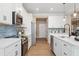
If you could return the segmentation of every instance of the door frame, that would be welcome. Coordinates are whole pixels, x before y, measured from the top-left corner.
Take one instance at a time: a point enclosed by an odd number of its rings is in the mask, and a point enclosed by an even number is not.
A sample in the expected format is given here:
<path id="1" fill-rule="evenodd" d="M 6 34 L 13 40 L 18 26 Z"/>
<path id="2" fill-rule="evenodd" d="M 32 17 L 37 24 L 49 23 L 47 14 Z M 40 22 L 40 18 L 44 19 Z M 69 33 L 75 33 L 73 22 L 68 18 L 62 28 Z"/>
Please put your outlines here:
<path id="1" fill-rule="evenodd" d="M 38 38 L 37 35 L 39 36 L 39 33 L 37 33 L 37 26 L 38 26 L 40 25 L 38 24 L 38 20 L 41 18 L 45 18 L 46 20 L 46 26 L 47 30 L 46 28 L 47 35 L 46 36 L 46 41 L 48 38 L 48 17 L 47 16 L 45 17 L 36 17 L 36 40 Z M 38 28 L 39 31 L 39 27 Z"/>

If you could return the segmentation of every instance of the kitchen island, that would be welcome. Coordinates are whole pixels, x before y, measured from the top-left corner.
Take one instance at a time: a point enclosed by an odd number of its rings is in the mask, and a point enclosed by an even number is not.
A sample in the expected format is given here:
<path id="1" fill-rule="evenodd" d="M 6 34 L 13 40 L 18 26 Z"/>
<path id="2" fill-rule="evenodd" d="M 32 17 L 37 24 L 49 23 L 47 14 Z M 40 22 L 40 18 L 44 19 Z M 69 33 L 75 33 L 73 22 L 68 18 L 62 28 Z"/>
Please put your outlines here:
<path id="1" fill-rule="evenodd" d="M 51 42 L 52 40 L 51 47 L 53 47 L 53 49 L 51 49 L 55 54 L 57 56 L 79 56 L 79 41 L 77 41 L 73 38 L 75 38 L 75 36 L 70 36 L 70 37 L 66 34 L 65 33 L 59 34 L 58 33 L 56 34 L 51 33 L 50 36 L 52 37 Z"/>

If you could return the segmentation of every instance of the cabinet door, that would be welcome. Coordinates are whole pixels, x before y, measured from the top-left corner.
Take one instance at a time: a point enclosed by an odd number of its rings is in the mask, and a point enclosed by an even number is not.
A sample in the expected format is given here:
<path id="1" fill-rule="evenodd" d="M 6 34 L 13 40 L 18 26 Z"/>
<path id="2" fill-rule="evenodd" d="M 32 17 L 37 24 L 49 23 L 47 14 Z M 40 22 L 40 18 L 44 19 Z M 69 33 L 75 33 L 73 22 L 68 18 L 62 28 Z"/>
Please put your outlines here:
<path id="1" fill-rule="evenodd" d="M 57 39 L 57 44 L 58 56 L 62 56 L 62 41 L 59 39 Z"/>
<path id="2" fill-rule="evenodd" d="M 63 21 L 63 16 L 49 16 L 48 19 L 48 27 L 51 28 L 64 28 L 64 24 L 67 23 Z M 59 20 L 59 21 L 58 22 L 58 20 Z"/>
<path id="3" fill-rule="evenodd" d="M 16 43 L 15 48 L 15 55 L 17 56 L 21 56 L 21 41 L 20 41 Z"/>
<path id="4" fill-rule="evenodd" d="M 79 56 L 79 47 L 74 46 L 74 51 L 73 55 L 75 56 Z"/>
<path id="5" fill-rule="evenodd" d="M 4 56 L 4 49 L 0 49 L 0 56 Z"/>
<path id="6" fill-rule="evenodd" d="M 14 56 L 15 54 L 15 45 L 13 44 L 5 48 L 5 56 Z"/>
<path id="7" fill-rule="evenodd" d="M 62 46 L 63 50 L 62 54 L 65 56 L 72 56 L 73 54 L 73 46 L 72 45 L 68 43 L 63 41 L 63 42 Z"/>
<path id="8" fill-rule="evenodd" d="M 62 41 L 54 37 L 54 42 L 53 40 L 54 44 L 54 51 L 55 55 L 60 56 L 62 55 Z"/>
<path id="9" fill-rule="evenodd" d="M 55 55 L 59 56 L 58 55 L 58 41 L 55 37 L 54 40 L 54 51 Z"/>
<path id="10" fill-rule="evenodd" d="M 10 47 L 5 48 L 5 56 L 21 56 L 21 41 L 17 42 L 9 46 Z"/>

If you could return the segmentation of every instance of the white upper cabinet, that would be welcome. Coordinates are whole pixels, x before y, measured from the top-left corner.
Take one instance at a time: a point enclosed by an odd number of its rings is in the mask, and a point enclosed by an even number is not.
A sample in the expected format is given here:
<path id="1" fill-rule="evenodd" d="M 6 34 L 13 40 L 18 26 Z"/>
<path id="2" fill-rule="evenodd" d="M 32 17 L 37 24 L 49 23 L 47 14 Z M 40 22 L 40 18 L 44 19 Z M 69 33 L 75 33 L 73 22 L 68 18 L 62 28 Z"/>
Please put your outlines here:
<path id="1" fill-rule="evenodd" d="M 64 24 L 67 22 L 63 21 L 63 16 L 49 16 L 48 19 L 48 28 L 64 28 Z"/>
<path id="2" fill-rule="evenodd" d="M 9 3 L 3 3 L 1 4 L 0 5 L 0 23 L 12 24 L 12 11 L 16 11 L 18 9 L 16 8 L 21 8 L 22 6 L 22 4 L 18 3 L 13 3 L 15 4 Z"/>

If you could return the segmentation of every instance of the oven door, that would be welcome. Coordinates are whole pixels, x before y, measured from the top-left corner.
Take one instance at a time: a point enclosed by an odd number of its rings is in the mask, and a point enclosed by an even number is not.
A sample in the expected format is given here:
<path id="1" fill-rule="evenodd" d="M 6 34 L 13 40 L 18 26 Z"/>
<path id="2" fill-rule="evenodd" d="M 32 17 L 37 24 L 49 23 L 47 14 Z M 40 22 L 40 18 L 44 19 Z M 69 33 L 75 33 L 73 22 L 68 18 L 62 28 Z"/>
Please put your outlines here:
<path id="1" fill-rule="evenodd" d="M 28 47 L 28 41 L 24 41 L 26 42 L 23 42 L 22 47 L 22 56 L 23 56 L 27 55 Z"/>

